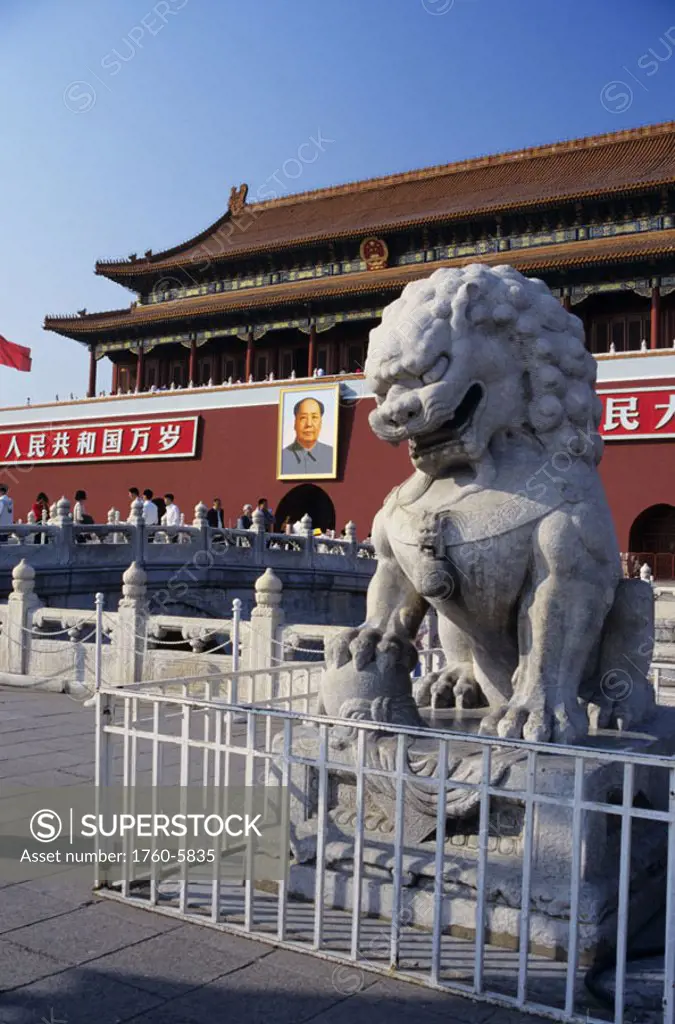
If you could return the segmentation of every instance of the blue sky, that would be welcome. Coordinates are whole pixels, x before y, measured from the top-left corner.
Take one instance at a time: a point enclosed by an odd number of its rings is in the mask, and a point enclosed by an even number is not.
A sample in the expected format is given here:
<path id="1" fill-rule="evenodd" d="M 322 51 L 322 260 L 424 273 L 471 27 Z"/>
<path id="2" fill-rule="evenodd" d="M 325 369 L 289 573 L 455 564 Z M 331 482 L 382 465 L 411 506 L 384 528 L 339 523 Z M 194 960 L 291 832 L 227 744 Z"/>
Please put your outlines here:
<path id="1" fill-rule="evenodd" d="M 230 187 L 246 180 L 253 196 L 275 174 L 279 192 L 288 193 L 513 148 L 666 120 L 675 116 L 675 6 L 669 0 L 263 0 L 0 0 L 0 334 L 33 348 L 34 370 L 29 376 L 0 367 L 0 405 L 85 393 L 88 356 L 76 343 L 42 331 L 43 315 L 128 306 L 132 294 L 93 275 L 94 260 L 171 246 L 202 230 L 226 209 Z M 317 158 L 297 172 L 298 148 L 319 134 L 323 141 Z M 99 387 L 109 388 L 108 360 L 100 364 Z"/>

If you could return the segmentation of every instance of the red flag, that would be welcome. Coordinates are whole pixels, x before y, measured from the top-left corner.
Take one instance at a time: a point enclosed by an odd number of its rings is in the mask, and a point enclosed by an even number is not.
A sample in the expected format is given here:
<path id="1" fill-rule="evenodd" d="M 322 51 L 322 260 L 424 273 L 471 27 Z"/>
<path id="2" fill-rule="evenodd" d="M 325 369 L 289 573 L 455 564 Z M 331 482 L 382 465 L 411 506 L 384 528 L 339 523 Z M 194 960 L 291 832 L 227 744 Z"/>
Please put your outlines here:
<path id="1" fill-rule="evenodd" d="M 11 342 L 0 335 L 0 364 L 14 368 L 20 371 L 29 372 L 31 369 L 31 349 Z"/>

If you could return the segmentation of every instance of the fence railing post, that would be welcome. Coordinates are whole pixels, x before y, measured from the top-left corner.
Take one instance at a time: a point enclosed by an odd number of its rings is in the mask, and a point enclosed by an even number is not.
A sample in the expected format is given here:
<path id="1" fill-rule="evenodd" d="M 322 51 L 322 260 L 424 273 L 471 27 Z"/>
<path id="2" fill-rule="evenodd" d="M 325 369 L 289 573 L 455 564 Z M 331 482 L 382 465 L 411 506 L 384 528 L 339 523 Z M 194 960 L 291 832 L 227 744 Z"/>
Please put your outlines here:
<path id="1" fill-rule="evenodd" d="M 98 694 L 101 686 L 102 658 L 103 616 L 104 596 L 102 592 L 97 592 L 95 596 L 95 611 L 96 613 L 95 626 L 95 690 Z"/>
<path id="2" fill-rule="evenodd" d="M 234 598 L 232 608 L 232 632 L 231 636 L 232 658 L 232 671 L 239 671 L 240 663 L 240 645 L 241 617 L 242 601 L 238 598 Z"/>

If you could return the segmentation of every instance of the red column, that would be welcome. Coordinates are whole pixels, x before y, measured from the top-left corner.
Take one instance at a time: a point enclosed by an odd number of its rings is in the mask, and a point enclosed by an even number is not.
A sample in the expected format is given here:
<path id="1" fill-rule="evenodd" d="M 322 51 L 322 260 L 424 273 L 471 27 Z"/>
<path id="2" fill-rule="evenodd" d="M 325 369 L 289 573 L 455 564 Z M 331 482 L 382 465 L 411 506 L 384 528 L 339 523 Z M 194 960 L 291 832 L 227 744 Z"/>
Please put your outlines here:
<path id="1" fill-rule="evenodd" d="M 196 337 L 193 336 L 191 340 L 188 375 L 188 382 L 196 386 L 197 382 L 197 367 L 196 360 L 197 348 Z"/>
<path id="2" fill-rule="evenodd" d="M 250 328 L 248 332 L 245 365 L 245 382 L 248 382 L 252 374 L 253 364 L 253 328 Z"/>
<path id="3" fill-rule="evenodd" d="M 650 349 L 655 349 L 659 348 L 660 338 L 660 289 L 659 284 L 653 284 L 652 288 L 651 303 L 651 321 L 650 344 Z"/>
<path id="4" fill-rule="evenodd" d="M 308 353 L 308 377 L 312 376 L 315 368 L 316 360 L 316 327 L 313 321 L 310 326 Z"/>
<path id="5" fill-rule="evenodd" d="M 136 386 L 136 391 L 139 392 L 144 390 L 144 347 L 142 341 L 139 345 L 137 361 Z"/>
<path id="6" fill-rule="evenodd" d="M 96 374 L 97 370 L 96 359 L 96 345 L 90 345 L 89 348 L 90 357 L 89 368 L 89 379 L 87 397 L 91 398 L 96 396 Z"/>
<path id="7" fill-rule="evenodd" d="M 569 292 L 564 288 L 562 298 L 562 304 L 565 310 L 569 312 L 571 311 L 571 298 Z"/>
<path id="8" fill-rule="evenodd" d="M 112 383 L 111 388 L 112 394 L 116 394 L 119 386 L 119 368 L 117 363 L 113 361 L 112 368 Z"/>

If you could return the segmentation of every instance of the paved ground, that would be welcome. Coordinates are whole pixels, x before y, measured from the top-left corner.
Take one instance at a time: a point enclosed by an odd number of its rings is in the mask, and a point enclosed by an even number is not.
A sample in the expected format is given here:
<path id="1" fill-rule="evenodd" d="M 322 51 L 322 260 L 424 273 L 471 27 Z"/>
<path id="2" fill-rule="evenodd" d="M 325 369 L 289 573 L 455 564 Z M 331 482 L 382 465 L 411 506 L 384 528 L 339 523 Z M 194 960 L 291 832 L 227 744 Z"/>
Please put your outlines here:
<path id="1" fill-rule="evenodd" d="M 217 1021 L 286 1024 L 308 1021 L 330 1024 L 373 1024 L 377 1021 L 448 1021 L 463 1024 L 526 1024 L 537 1019 L 370 974 L 363 974 L 363 990 L 346 996 L 335 983 L 335 965 L 316 958 L 294 953 L 97 898 L 84 881 L 62 876 L 10 884 L 0 878 L 0 1023 L 5 1024 L 113 1024 L 129 1021 L 148 1024 L 210 1024 Z M 93 777 L 93 713 L 64 695 L 0 689 L 0 793 L 9 786 L 69 786 Z"/>

